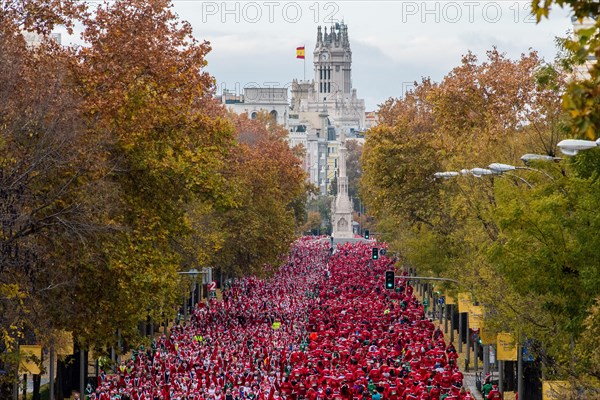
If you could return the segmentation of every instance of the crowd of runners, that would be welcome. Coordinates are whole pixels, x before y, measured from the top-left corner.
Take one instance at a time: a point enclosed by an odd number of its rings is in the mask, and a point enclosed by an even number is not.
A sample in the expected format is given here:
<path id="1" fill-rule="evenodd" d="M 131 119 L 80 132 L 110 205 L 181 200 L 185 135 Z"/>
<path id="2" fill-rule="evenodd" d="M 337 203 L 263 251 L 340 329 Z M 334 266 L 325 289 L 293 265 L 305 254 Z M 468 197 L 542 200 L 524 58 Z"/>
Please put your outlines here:
<path id="1" fill-rule="evenodd" d="M 371 244 L 360 243 L 340 245 L 332 255 L 329 241 L 322 238 L 302 238 L 294 244 L 287 261 L 272 278 L 265 280 L 249 277 L 234 281 L 223 293 L 223 300 L 198 303 L 190 320 L 179 324 L 154 342 L 151 348 L 138 352 L 120 365 L 115 375 L 100 375 L 98 388 L 87 396 L 94 400 L 198 400 L 203 399 L 226 400 L 246 399 L 255 400 L 288 399 L 296 400 L 347 399 L 400 400 L 468 400 L 473 398 L 463 385 L 463 376 L 456 366 L 457 354 L 452 345 L 446 343 L 442 331 L 425 317 L 423 306 L 404 279 L 398 279 L 395 290 L 385 290 L 384 271 L 393 268 L 393 260 L 387 257 L 371 260 Z"/>

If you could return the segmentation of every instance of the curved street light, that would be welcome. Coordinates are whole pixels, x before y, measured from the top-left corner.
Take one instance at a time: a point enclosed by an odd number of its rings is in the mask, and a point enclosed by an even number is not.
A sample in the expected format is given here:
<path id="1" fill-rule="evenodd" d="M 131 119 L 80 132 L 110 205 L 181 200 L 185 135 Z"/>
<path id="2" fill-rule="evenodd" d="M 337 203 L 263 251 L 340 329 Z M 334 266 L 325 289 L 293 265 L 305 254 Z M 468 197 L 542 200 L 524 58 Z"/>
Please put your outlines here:
<path id="1" fill-rule="evenodd" d="M 456 177 L 460 175 L 465 176 L 473 176 L 477 178 L 480 178 L 487 175 L 508 175 L 518 179 L 525 183 L 530 189 L 532 186 L 529 182 L 520 176 L 509 173 L 507 172 L 517 169 L 530 169 L 523 167 L 517 167 L 506 164 L 495 163 L 490 165 L 489 168 L 460 169 L 460 172 L 450 171 L 438 172 L 434 173 L 434 178 L 449 178 Z M 536 171 L 542 173 L 542 171 Z"/>
<path id="2" fill-rule="evenodd" d="M 453 171 L 446 171 L 444 172 L 438 172 L 434 173 L 434 177 L 437 178 L 444 178 L 446 179 L 458 176 L 461 175 L 457 172 Z"/>
<path id="3" fill-rule="evenodd" d="M 470 170 L 470 173 L 474 176 L 479 178 L 485 175 L 497 175 L 502 173 L 498 172 L 497 172 L 491 169 L 481 168 L 474 168 Z"/>
<path id="4" fill-rule="evenodd" d="M 573 139 L 567 139 L 560 141 L 557 145 L 563 154 L 570 156 L 576 155 L 579 151 L 591 149 L 600 146 L 600 139 L 593 141 L 589 140 Z"/>
<path id="5" fill-rule="evenodd" d="M 452 171 L 437 172 L 433 174 L 435 178 L 451 178 L 456 177 L 461 175 L 463 176 L 467 176 L 471 175 L 479 178 L 484 175 L 495 175 L 500 174 L 489 169 L 479 168 L 474 168 L 472 169 L 461 169 L 460 172 Z"/>
<path id="6" fill-rule="evenodd" d="M 529 167 L 523 167 L 500 163 L 492 163 L 487 167 L 494 171 L 501 174 L 511 171 L 520 170 L 527 170 L 536 172 L 544 175 L 551 180 L 556 180 L 553 176 L 544 171 Z"/>
<path id="7" fill-rule="evenodd" d="M 531 162 L 540 161 L 559 161 L 563 159 L 559 157 L 554 157 L 549 155 L 541 154 L 536 154 L 528 153 L 523 155 L 520 159 L 527 165 Z"/>

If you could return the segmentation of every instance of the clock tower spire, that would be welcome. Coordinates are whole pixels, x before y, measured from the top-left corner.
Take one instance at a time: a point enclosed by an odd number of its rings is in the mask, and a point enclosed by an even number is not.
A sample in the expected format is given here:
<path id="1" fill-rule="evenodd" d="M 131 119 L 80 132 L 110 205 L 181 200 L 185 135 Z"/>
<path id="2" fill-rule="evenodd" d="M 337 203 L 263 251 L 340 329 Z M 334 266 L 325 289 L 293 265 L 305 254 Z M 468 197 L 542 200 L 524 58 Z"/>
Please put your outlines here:
<path id="1" fill-rule="evenodd" d="M 318 101 L 332 100 L 341 95 L 343 97 L 350 96 L 352 92 L 351 77 L 351 70 L 352 54 L 349 43 L 347 27 L 343 22 L 337 23 L 330 27 L 329 34 L 326 26 L 324 29 L 324 36 L 321 40 L 321 26 L 318 27 L 317 41 L 314 53 L 315 90 L 318 96 Z"/>

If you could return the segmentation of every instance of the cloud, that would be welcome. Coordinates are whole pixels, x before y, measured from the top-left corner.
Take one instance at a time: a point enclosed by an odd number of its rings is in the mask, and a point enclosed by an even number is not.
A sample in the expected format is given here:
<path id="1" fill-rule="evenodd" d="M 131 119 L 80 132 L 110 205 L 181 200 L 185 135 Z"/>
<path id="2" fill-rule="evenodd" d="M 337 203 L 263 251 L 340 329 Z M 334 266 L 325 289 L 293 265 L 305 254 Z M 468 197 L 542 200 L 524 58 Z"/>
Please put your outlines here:
<path id="1" fill-rule="evenodd" d="M 471 2 L 451 2 L 461 9 L 461 18 L 452 23 L 453 14 L 448 2 L 399 1 L 395 2 L 335 1 L 336 8 L 326 8 L 322 2 L 317 10 L 312 3 L 297 2 L 302 9 L 302 18 L 293 23 L 280 12 L 293 2 L 279 2 L 271 22 L 266 20 L 267 13 L 265 4 L 258 2 L 263 8 L 263 18 L 257 23 L 250 23 L 243 18 L 238 22 L 233 21 L 236 15 L 225 15 L 222 3 L 215 3 L 220 8 L 203 23 L 202 7 L 205 2 L 175 2 L 176 8 L 186 6 L 180 17 L 190 20 L 199 39 L 205 39 L 211 42 L 213 50 L 208 56 L 209 70 L 219 82 L 230 88 L 251 84 L 283 86 L 295 78 L 301 79 L 304 75 L 304 62 L 295 58 L 295 47 L 305 45 L 307 50 L 306 78 L 313 79 L 312 49 L 314 49 L 317 25 L 324 25 L 323 17 L 333 10 L 338 21 L 344 18 L 348 26 L 353 58 L 352 82 L 360 98 L 364 98 L 367 109 L 373 109 L 390 96 L 397 97 L 424 75 L 438 81 L 460 62 L 461 56 L 470 50 L 483 59 L 485 52 L 495 45 L 510 57 L 515 58 L 533 48 L 549 61 L 555 57 L 554 36 L 563 35 L 571 27 L 567 11 L 558 9 L 553 11 L 550 19 L 538 24 L 532 23 L 527 11 L 531 4 L 527 1 L 505 2 L 477 2 L 473 9 L 469 9 Z M 239 14 L 244 17 L 244 4 L 240 3 Z M 501 9 L 501 18 L 496 19 L 493 13 Z M 233 11 L 233 4 L 226 4 Z"/>

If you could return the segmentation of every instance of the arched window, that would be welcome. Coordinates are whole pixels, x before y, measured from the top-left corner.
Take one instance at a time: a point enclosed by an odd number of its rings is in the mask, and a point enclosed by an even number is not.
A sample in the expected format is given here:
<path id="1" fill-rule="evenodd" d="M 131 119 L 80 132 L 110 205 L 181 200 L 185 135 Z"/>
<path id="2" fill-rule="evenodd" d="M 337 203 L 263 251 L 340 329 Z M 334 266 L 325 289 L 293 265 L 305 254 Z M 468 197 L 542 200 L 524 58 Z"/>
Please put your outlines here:
<path id="1" fill-rule="evenodd" d="M 257 114 L 256 112 L 252 112 L 251 115 L 251 119 L 253 119 L 253 120 L 257 118 Z"/>
<path id="2" fill-rule="evenodd" d="M 276 110 L 272 110 L 270 113 L 270 115 L 273 119 L 275 122 L 277 119 L 278 114 Z"/>

